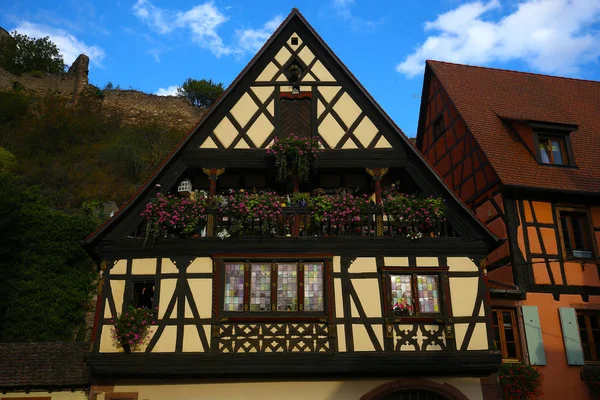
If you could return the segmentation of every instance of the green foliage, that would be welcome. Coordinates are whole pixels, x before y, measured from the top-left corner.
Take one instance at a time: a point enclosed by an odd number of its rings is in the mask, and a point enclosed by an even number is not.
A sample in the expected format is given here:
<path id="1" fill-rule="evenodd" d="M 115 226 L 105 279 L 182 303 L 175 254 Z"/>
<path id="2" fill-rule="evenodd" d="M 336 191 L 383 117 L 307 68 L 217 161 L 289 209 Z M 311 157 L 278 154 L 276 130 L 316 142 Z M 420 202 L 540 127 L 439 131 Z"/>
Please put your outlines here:
<path id="1" fill-rule="evenodd" d="M 587 383 L 589 388 L 592 393 L 600 395 L 600 366 L 594 365 L 587 365 L 582 368 L 581 375 L 582 380 Z"/>
<path id="2" fill-rule="evenodd" d="M 113 201 L 120 205 L 133 194 L 181 139 L 183 132 L 157 125 L 145 124 L 126 126 L 121 123 L 121 115 L 113 108 L 106 107 L 96 96 L 81 97 L 77 104 L 71 104 L 68 100 L 51 94 L 45 97 L 31 99 L 20 94 L 0 92 L 0 146 L 14 153 L 19 160 L 18 171 L 27 183 L 38 185 L 42 194 L 52 206 L 61 209 L 78 210 L 86 200 Z"/>
<path id="3" fill-rule="evenodd" d="M 223 92 L 224 88 L 222 83 L 216 83 L 209 79 L 196 80 L 188 77 L 177 91 L 178 95 L 186 98 L 192 105 L 203 108 L 209 108 Z"/>
<path id="4" fill-rule="evenodd" d="M 16 167 L 17 162 L 15 157 L 8 151 L 0 146 L 0 174 L 13 172 Z"/>
<path id="5" fill-rule="evenodd" d="M 301 138 L 294 134 L 280 139 L 276 137 L 273 143 L 267 151 L 267 154 L 275 156 L 275 164 L 280 179 L 289 178 L 297 181 L 301 181 L 305 180 L 309 177 L 310 169 L 316 167 L 318 163 L 319 143 L 317 138 Z"/>
<path id="6" fill-rule="evenodd" d="M 10 172 L 0 172 L 0 206 L 3 211 L 0 215 L 0 342 L 56 341 L 73 341 L 74 334 L 84 323 L 85 310 L 90 301 L 95 273 L 93 263 L 79 245 L 79 241 L 86 237 L 94 228 L 93 222 L 84 216 L 51 209 L 36 188 L 23 184 L 20 177 Z"/>
<path id="7" fill-rule="evenodd" d="M 531 365 L 519 364 L 502 364 L 498 372 L 502 395 L 502 400 L 527 400 L 536 398 L 542 395 L 541 388 L 543 380 L 543 374 L 537 369 Z"/>
<path id="8" fill-rule="evenodd" d="M 430 197 L 426 197 L 422 195 L 413 195 L 397 193 L 388 193 L 383 200 L 383 208 L 385 213 L 389 218 L 395 233 L 403 235 L 414 240 L 430 235 L 439 236 L 442 225 L 445 220 L 444 212 L 446 208 L 444 200 L 440 198 Z"/>
<path id="9" fill-rule="evenodd" d="M 0 66 L 6 70 L 16 74 L 20 74 L 26 72 L 31 72 L 37 76 L 41 76 L 45 73 L 54 73 L 52 74 L 64 73 L 66 67 L 58 48 L 48 37 L 42 38 L 31 38 L 24 34 L 20 34 L 15 31 L 12 33 L 12 37 L 6 37 L 0 40 Z"/>

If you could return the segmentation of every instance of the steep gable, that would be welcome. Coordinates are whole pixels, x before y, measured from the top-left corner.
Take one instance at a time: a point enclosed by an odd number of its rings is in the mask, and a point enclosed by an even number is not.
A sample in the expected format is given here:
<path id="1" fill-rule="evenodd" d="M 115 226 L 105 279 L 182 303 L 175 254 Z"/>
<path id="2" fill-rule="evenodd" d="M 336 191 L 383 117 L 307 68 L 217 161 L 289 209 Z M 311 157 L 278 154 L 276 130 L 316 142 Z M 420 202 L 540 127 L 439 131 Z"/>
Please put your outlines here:
<path id="1" fill-rule="evenodd" d="M 177 183 L 190 168 L 230 167 L 234 165 L 238 168 L 268 168 L 265 150 L 275 137 L 287 134 L 289 127 L 309 128 L 307 135 L 318 137 L 324 150 L 320 157 L 320 166 L 365 168 L 378 167 L 400 167 L 413 180 L 422 192 L 446 198 L 449 206 L 448 218 L 452 226 L 466 239 L 484 240 L 490 245 L 494 245 L 496 240 L 444 183 L 413 145 L 316 33 L 295 8 L 263 47 L 194 128 L 131 200 L 121 209 L 119 213 L 86 240 L 87 249 L 92 251 L 100 240 L 112 242 L 126 238 L 142 221 L 140 214 L 149 200 L 157 191 L 168 192 L 175 189 Z M 300 70 L 297 80 L 290 82 L 290 68 L 294 64 Z M 307 118 L 304 113 L 308 104 L 310 108 Z M 286 121 L 285 106 L 290 118 Z M 282 103 L 289 100 L 293 103 Z"/>

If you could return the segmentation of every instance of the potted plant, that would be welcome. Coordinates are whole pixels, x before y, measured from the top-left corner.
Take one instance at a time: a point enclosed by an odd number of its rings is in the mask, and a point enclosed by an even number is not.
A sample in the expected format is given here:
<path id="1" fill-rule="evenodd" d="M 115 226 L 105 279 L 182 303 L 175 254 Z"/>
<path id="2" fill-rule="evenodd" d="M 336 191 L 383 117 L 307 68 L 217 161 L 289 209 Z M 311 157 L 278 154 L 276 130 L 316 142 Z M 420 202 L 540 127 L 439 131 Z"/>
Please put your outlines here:
<path id="1" fill-rule="evenodd" d="M 290 136 L 282 138 L 275 138 L 273 143 L 269 149 L 267 149 L 267 154 L 274 156 L 279 179 L 291 179 L 296 182 L 304 181 L 308 178 L 311 168 L 315 168 L 318 163 L 317 155 L 320 150 L 319 147 L 318 139 L 314 138 L 301 138 L 292 133 Z"/>
<path id="2" fill-rule="evenodd" d="M 249 235 L 270 235 L 277 229 L 279 216 L 282 214 L 282 203 L 285 204 L 282 197 L 273 192 L 259 192 L 249 193 L 243 190 L 236 191 L 230 191 L 228 195 L 224 196 L 224 200 L 221 204 L 219 211 L 227 221 L 229 225 L 226 237 L 232 236 Z"/>
<path id="3" fill-rule="evenodd" d="M 412 315 L 412 311 L 413 309 L 412 305 L 408 303 L 406 299 L 401 299 L 401 301 L 395 303 L 395 304 L 392 309 L 394 313 L 398 316 L 407 315 Z"/>
<path id="4" fill-rule="evenodd" d="M 115 318 L 111 319 L 109 323 L 114 324 L 112 328 L 112 337 L 116 346 L 122 347 L 125 353 L 130 353 L 139 349 L 146 342 L 150 335 L 150 327 L 156 324 L 154 312 L 146 308 L 136 308 L 130 305 L 126 310 Z"/>
<path id="5" fill-rule="evenodd" d="M 303 193 L 297 192 L 292 194 L 291 200 L 294 205 L 304 208 L 307 207 L 310 200 L 310 194 L 308 193 Z"/>
<path id="6" fill-rule="evenodd" d="M 502 364 L 498 370 L 498 374 L 503 400 L 525 400 L 534 399 L 542 395 L 541 388 L 544 376 L 538 369 L 530 365 L 522 364 Z"/>
<path id="7" fill-rule="evenodd" d="M 383 199 L 383 211 L 388 217 L 394 233 L 397 235 L 402 235 L 414 240 L 430 235 L 439 235 L 440 233 L 442 224 L 445 220 L 444 214 L 445 208 L 444 200 L 440 198 L 428 197 L 418 194 L 404 194 L 396 192 L 392 192 L 387 194 Z"/>

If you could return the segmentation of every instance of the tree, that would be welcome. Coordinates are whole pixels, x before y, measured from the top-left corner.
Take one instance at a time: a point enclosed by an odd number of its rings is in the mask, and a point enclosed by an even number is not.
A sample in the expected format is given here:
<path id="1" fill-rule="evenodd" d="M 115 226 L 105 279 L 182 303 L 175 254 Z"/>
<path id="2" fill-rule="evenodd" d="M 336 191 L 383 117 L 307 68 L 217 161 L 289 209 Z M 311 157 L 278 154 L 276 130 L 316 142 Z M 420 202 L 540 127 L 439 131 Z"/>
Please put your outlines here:
<path id="1" fill-rule="evenodd" d="M 57 46 L 51 41 L 49 37 L 41 38 L 31 38 L 26 35 L 17 33 L 15 30 L 12 35 L 0 39 L 0 67 L 10 72 L 17 74 L 28 72 L 36 71 L 55 74 L 64 73 L 66 66 Z"/>
<path id="2" fill-rule="evenodd" d="M 206 79 L 198 80 L 188 78 L 177 91 L 177 95 L 184 97 L 193 105 L 199 107 L 206 108 L 210 107 L 223 92 L 224 88 L 222 83 L 214 83 L 211 79 L 207 80 Z"/>
<path id="3" fill-rule="evenodd" d="M 56 341 L 72 341 L 77 331 L 82 332 L 76 337 L 83 340 L 85 331 L 85 312 L 90 303 L 95 275 L 94 264 L 78 243 L 95 228 L 91 218 L 82 214 L 67 213 L 50 208 L 43 197 L 35 187 L 24 184 L 20 176 L 11 171 L 14 160 L 10 153 L 2 151 L 4 169 L 0 170 L 0 207 L 3 211 L 0 215 L 0 342 Z"/>

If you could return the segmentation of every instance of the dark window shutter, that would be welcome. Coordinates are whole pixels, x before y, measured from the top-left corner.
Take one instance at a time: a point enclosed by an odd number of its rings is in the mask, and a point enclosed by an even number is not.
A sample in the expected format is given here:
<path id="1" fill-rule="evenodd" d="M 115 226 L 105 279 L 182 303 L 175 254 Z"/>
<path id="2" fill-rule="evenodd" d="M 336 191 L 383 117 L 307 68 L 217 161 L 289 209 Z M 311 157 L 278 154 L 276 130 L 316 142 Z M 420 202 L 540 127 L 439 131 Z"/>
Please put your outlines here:
<path id="1" fill-rule="evenodd" d="M 311 137 L 311 98 L 295 99 L 290 99 L 282 98 L 280 103 L 281 121 L 281 136 L 286 137 L 293 133 L 300 137 Z"/>

